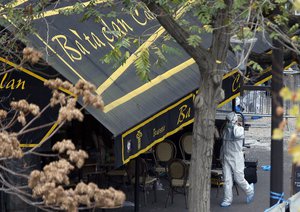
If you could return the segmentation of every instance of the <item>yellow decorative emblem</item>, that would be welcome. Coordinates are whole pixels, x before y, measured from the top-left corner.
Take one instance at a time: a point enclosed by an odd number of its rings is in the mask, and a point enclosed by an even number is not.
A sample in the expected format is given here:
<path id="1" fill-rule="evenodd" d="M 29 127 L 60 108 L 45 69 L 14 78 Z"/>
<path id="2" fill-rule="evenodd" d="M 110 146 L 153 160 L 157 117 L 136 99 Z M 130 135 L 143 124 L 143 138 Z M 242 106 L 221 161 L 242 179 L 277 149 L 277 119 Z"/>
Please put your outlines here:
<path id="1" fill-rule="evenodd" d="M 143 135 L 141 131 L 142 130 L 139 130 L 136 135 L 136 136 L 138 143 L 138 150 L 142 149 L 141 148 L 141 140 Z"/>

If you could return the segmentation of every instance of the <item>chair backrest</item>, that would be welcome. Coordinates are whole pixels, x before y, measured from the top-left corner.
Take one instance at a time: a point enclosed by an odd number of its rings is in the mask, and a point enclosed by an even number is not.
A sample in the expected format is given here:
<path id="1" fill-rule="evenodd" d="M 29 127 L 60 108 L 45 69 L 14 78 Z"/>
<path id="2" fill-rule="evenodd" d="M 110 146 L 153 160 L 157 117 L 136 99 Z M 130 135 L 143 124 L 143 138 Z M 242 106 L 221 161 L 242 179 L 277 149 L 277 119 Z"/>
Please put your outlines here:
<path id="1" fill-rule="evenodd" d="M 175 159 L 171 161 L 168 166 L 168 173 L 170 178 L 173 179 L 186 179 L 187 173 L 187 165 L 180 159 Z"/>
<path id="2" fill-rule="evenodd" d="M 141 178 L 142 176 L 142 180 L 144 181 L 148 174 L 148 169 L 146 161 L 142 158 L 139 158 L 139 173 L 138 173 Z M 136 163 L 136 159 L 131 159 L 126 166 L 126 168 L 127 174 L 129 179 L 133 179 L 135 176 Z M 143 183 L 145 182 L 141 182 L 139 183 Z"/>
<path id="3" fill-rule="evenodd" d="M 168 162 L 176 157 L 176 148 L 175 144 L 171 141 L 170 140 L 166 140 L 156 145 L 155 150 L 155 152 L 156 160 L 160 162 Z"/>
<path id="4" fill-rule="evenodd" d="M 189 155 L 193 154 L 192 153 L 192 132 L 188 132 L 184 134 L 183 134 L 180 139 L 180 144 L 179 144 L 181 152 L 183 159 L 187 159 L 185 158 L 186 154 Z"/>

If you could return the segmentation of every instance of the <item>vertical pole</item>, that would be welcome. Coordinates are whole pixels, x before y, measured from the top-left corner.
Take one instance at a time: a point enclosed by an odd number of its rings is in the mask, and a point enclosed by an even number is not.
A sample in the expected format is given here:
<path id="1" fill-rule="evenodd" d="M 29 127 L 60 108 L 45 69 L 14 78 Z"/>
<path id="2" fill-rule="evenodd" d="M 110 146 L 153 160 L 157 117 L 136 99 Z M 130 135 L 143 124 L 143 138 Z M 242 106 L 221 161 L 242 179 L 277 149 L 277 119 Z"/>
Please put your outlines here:
<path id="1" fill-rule="evenodd" d="M 236 111 L 236 107 L 235 109 L 236 105 L 236 99 L 233 99 L 232 102 L 232 111 Z"/>
<path id="2" fill-rule="evenodd" d="M 273 42 L 273 47 L 274 45 L 272 56 L 272 72 L 271 70 L 272 76 L 271 90 L 272 100 L 272 119 L 271 124 L 272 136 L 274 129 L 279 127 L 279 125 L 283 120 L 283 115 L 276 115 L 276 108 L 283 105 L 283 99 L 278 95 L 283 86 L 283 50 L 282 45 L 279 41 L 274 39 Z M 271 139 L 271 180 L 270 191 L 280 194 L 283 193 L 283 139 L 277 140 Z M 270 206 L 272 206 L 278 202 L 278 199 L 274 199 L 271 194 L 270 199 Z"/>
<path id="3" fill-rule="evenodd" d="M 0 206 L 1 210 L 2 211 L 6 211 L 5 202 L 4 196 L 5 197 L 4 195 L 6 194 L 2 191 L 0 191 L 0 193 L 1 199 L 0 197 L 1 201 L 1 208 Z"/>
<path id="4" fill-rule="evenodd" d="M 295 184 L 295 168 L 296 164 L 294 163 L 292 164 L 291 179 L 291 187 L 290 192 L 291 190 L 290 195 L 291 196 L 296 193 Z"/>
<path id="5" fill-rule="evenodd" d="M 140 176 L 139 177 L 140 170 L 139 172 L 140 164 L 139 166 L 140 160 L 139 156 L 137 156 L 135 160 L 135 183 L 134 200 L 134 212 L 139 212 L 139 178 Z"/>

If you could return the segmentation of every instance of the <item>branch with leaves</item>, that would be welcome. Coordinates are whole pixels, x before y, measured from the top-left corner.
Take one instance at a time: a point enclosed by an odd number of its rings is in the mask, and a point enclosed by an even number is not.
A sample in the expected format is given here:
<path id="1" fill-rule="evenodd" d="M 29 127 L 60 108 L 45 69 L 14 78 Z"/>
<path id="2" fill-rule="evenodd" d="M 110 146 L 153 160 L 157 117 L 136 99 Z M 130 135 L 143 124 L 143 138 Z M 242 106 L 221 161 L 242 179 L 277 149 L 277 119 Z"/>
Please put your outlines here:
<path id="1" fill-rule="evenodd" d="M 58 142 L 53 146 L 52 150 L 58 154 L 53 155 L 59 158 L 58 160 L 50 163 L 41 170 L 33 170 L 29 175 L 25 173 L 20 173 L 4 165 L 7 160 L 12 160 L 21 159 L 25 156 L 37 155 L 42 156 L 47 156 L 47 154 L 40 155 L 36 150 L 42 145 L 40 144 L 33 148 L 26 150 L 19 148 L 24 134 L 35 131 L 53 124 L 53 122 L 32 127 L 33 124 L 42 117 L 47 110 L 52 107 L 59 106 L 59 111 L 57 121 L 58 127 L 44 141 L 51 139 L 55 133 L 67 122 L 74 120 L 82 121 L 84 117 L 82 110 L 88 106 L 103 110 L 104 106 L 104 102 L 100 96 L 96 94 L 96 87 L 88 82 L 80 80 L 74 85 L 66 81 L 58 79 L 48 80 L 43 83 L 52 90 L 52 96 L 48 104 L 40 110 L 39 106 L 28 102 L 24 99 L 10 102 L 10 111 L 0 109 L 0 120 L 1 124 L 0 131 L 0 161 L 4 164 L 0 164 L 0 182 L 2 186 L 0 190 L 7 193 L 16 195 L 22 200 L 31 205 L 46 211 L 57 210 L 63 210 L 73 212 L 78 211 L 78 208 L 84 209 L 89 208 L 103 207 L 107 208 L 114 207 L 121 207 L 125 200 L 125 194 L 112 188 L 106 189 L 100 189 L 96 184 L 92 183 L 87 184 L 80 182 L 72 188 L 67 188 L 70 184 L 69 174 L 75 169 L 80 169 L 89 155 L 84 150 L 77 150 L 71 140 L 65 140 Z M 24 48 L 22 62 L 29 62 L 33 64 L 40 61 L 41 54 L 32 48 Z M 29 181 L 27 186 L 18 187 L 9 182 L 10 176 L 20 177 Z M 79 98 L 82 99 L 83 106 L 79 108 L 76 107 L 76 103 Z M 18 131 L 14 131 L 13 128 L 18 123 L 21 127 Z"/>

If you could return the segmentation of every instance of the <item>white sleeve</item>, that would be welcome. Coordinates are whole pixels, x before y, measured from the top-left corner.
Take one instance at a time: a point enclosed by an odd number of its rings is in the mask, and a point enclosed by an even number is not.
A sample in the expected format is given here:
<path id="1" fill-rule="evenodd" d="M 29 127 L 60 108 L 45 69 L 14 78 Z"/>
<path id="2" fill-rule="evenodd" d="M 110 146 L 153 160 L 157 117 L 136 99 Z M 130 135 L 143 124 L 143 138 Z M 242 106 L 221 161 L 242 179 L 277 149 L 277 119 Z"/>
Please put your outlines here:
<path id="1" fill-rule="evenodd" d="M 244 137 L 244 128 L 241 126 L 239 126 L 235 125 L 234 127 L 234 131 L 233 129 L 234 133 L 235 139 L 243 139 Z"/>

